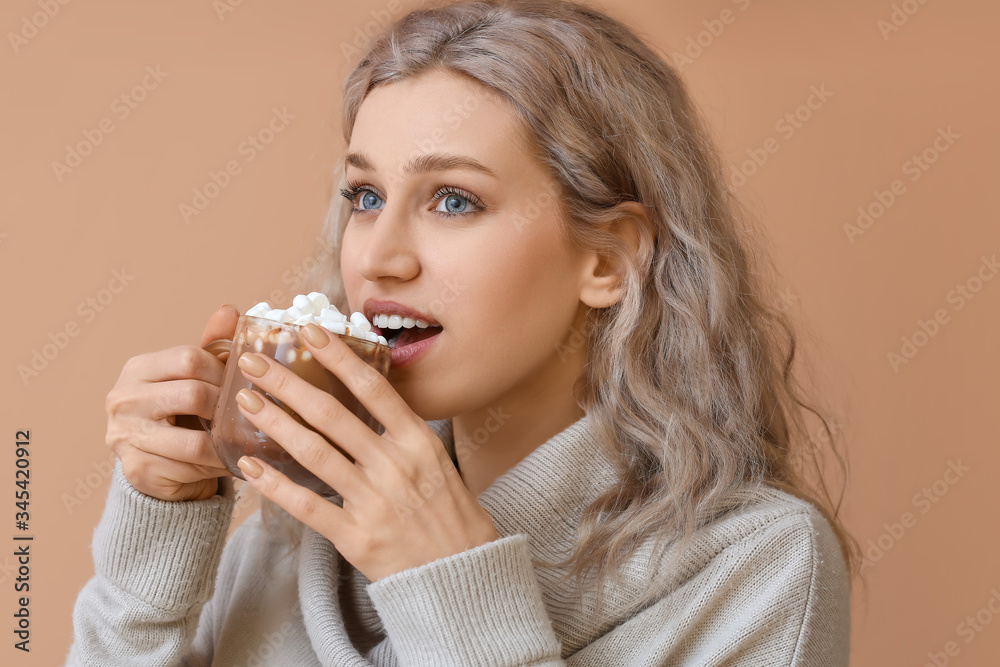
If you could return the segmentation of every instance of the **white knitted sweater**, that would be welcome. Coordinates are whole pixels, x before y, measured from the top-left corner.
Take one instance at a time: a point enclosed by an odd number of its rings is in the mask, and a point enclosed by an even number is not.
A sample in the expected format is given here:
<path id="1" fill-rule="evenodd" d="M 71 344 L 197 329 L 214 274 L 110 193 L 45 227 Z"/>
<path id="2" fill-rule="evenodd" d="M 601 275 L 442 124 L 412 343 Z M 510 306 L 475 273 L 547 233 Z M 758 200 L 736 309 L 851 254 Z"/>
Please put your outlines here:
<path id="1" fill-rule="evenodd" d="M 257 511 L 226 540 L 235 498 L 228 477 L 220 495 L 202 501 L 168 502 L 148 497 L 131 486 L 117 464 L 103 516 L 93 535 L 95 573 L 78 595 L 73 614 L 75 637 L 65 664 L 96 666 L 390 666 L 397 665 L 512 666 L 707 666 L 711 665 L 823 667 L 848 665 L 850 618 L 847 572 L 833 531 L 814 506 L 770 486 L 754 492 L 751 508 L 726 515 L 702 529 L 672 577 L 650 563 L 650 549 L 641 549 L 624 568 L 625 582 L 600 609 L 581 610 L 569 602 L 570 583 L 559 584 L 551 570 L 533 568 L 531 556 L 554 560 L 563 557 L 585 506 L 615 477 L 584 417 L 537 448 L 478 497 L 494 519 L 499 540 L 370 582 L 340 556 L 328 540 L 306 526 L 300 548 L 290 552 L 281 530 L 264 528 Z M 631 602 L 651 585 L 665 588 L 654 603 L 638 610 Z M 451 420 L 427 421 L 453 453 Z"/>

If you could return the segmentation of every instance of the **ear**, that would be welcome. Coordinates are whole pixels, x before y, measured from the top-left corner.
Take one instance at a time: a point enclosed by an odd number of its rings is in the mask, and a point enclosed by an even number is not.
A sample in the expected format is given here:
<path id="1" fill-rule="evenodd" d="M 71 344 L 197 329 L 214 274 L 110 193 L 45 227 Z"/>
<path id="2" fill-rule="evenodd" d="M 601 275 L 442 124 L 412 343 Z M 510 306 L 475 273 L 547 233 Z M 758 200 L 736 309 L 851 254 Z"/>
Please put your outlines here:
<path id="1" fill-rule="evenodd" d="M 617 254 L 609 248 L 585 253 L 580 276 L 581 285 L 580 300 L 592 308 L 603 308 L 615 304 L 623 295 L 626 267 L 618 255 L 624 254 L 633 257 L 638 256 L 643 237 L 651 234 L 651 225 L 646 209 L 640 202 L 626 201 L 615 206 L 612 210 L 618 214 L 607 226 L 606 230 L 617 238 Z"/>

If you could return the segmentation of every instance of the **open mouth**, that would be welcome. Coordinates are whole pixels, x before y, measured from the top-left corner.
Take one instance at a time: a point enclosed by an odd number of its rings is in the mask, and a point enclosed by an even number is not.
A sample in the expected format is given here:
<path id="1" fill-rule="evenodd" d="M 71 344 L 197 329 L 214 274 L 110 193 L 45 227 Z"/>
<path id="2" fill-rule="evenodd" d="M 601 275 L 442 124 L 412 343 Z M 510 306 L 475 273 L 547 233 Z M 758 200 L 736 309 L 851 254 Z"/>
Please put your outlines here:
<path id="1" fill-rule="evenodd" d="M 444 327 L 436 326 L 429 326 L 425 328 L 420 328 L 415 326 L 411 328 L 404 327 L 396 329 L 389 328 L 383 329 L 373 326 L 373 330 L 379 335 L 384 336 L 388 343 L 388 346 L 392 349 L 400 348 L 432 337 L 442 332 Z"/>

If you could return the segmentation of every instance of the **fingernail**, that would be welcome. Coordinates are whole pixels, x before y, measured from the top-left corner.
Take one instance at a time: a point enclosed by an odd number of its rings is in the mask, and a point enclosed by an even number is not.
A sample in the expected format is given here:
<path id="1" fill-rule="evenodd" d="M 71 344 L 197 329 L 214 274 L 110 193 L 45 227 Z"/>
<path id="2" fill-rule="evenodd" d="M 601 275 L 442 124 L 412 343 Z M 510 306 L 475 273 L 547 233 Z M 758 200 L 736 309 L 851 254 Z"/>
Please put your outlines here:
<path id="1" fill-rule="evenodd" d="M 268 364 L 258 355 L 254 353 L 243 353 L 238 360 L 238 366 L 250 375 L 256 377 L 261 377 L 268 371 Z"/>
<path id="2" fill-rule="evenodd" d="M 236 395 L 236 402 L 251 414 L 255 414 L 261 410 L 263 406 L 263 402 L 258 396 L 247 389 L 243 387 Z"/>
<path id="3" fill-rule="evenodd" d="M 303 334 L 307 341 L 313 346 L 317 348 L 321 348 L 327 345 L 331 338 L 317 325 L 311 323 L 306 325 L 303 330 Z"/>
<path id="4" fill-rule="evenodd" d="M 238 461 L 238 466 L 246 476 L 256 479 L 260 477 L 263 472 L 263 469 L 255 459 L 247 456 L 242 456 Z"/>

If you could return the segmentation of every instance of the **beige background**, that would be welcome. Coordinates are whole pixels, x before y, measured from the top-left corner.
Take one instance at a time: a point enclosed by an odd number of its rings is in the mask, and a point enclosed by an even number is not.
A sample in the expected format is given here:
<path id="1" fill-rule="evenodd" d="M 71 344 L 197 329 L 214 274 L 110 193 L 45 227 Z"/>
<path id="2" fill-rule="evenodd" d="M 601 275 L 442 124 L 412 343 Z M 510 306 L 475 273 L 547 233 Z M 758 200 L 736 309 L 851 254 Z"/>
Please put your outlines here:
<path id="1" fill-rule="evenodd" d="M 864 545 L 872 544 L 867 612 L 859 597 L 853 620 L 852 665 L 925 664 L 936 653 L 938 664 L 987 665 L 1000 651 L 1000 621 L 987 605 L 1000 612 L 997 422 L 1000 280 L 975 281 L 982 261 L 1000 251 L 997 107 L 997 5 L 983 0 L 897 3 L 898 30 L 882 33 L 893 12 L 893 2 L 673 1 L 610 0 L 602 6 L 641 31 L 666 55 L 684 49 L 702 33 L 703 52 L 682 68 L 731 165 L 739 167 L 753 151 L 768 158 L 739 189 L 773 246 L 783 298 L 801 324 L 805 355 L 848 443 L 852 473 L 847 522 Z M 108 489 L 104 400 L 130 355 L 197 341 L 206 318 L 224 301 L 245 309 L 274 290 L 291 297 L 297 272 L 325 252 L 316 242 L 338 152 L 340 86 L 348 68 L 343 52 L 364 26 L 398 16 L 397 3 L 247 0 L 220 14 L 221 0 L 141 3 L 107 0 L 67 3 L 35 32 L 25 28 L 46 0 L 8 0 L 0 7 L 2 104 L 0 255 L 7 316 L 0 500 L 0 664 L 59 665 L 72 639 L 71 610 L 77 593 L 94 571 L 89 544 Z M 14 432 L 31 428 L 32 469 L 31 654 L 13 650 Z M 233 159 L 241 171 L 188 223 L 178 209 Z M 57 174 L 51 165 L 104 121 L 112 129 L 71 172 Z M 276 107 L 295 116 L 251 162 L 240 143 L 266 126 Z M 851 243 L 844 229 L 898 179 L 896 201 Z M 940 310 L 943 322 L 908 362 L 893 370 L 888 357 Z M 23 382 L 17 371 L 69 326 L 73 333 L 39 374 Z M 777 123 L 809 100 L 813 86 L 830 94 L 793 133 Z M 147 76 L 144 97 L 126 116 L 116 98 L 142 84 L 148 66 L 166 73 L 159 82 Z M 911 158 L 926 151 L 936 161 L 914 181 Z M 934 138 L 949 127 L 956 138 L 935 156 Z M 721 35 L 702 32 L 728 8 Z M 967 282 L 978 291 L 968 300 L 950 291 Z M 128 283 L 117 294 L 107 291 L 118 270 Z M 960 478 L 948 473 L 949 461 L 969 468 Z M 79 304 L 104 297 L 100 313 Z M 978 613 L 980 626 L 959 625 Z M 935 502 L 916 496 L 927 487 Z"/>

